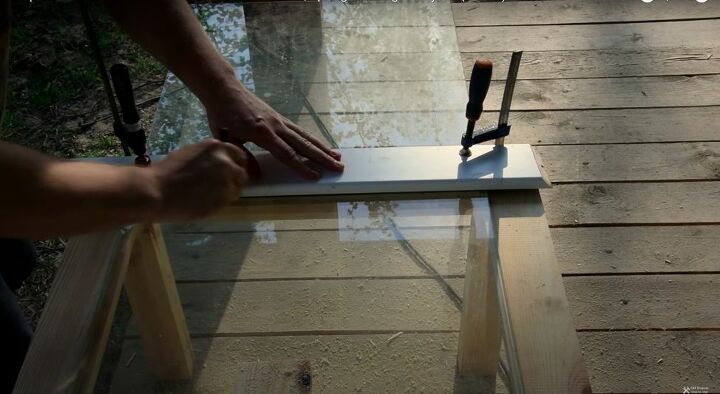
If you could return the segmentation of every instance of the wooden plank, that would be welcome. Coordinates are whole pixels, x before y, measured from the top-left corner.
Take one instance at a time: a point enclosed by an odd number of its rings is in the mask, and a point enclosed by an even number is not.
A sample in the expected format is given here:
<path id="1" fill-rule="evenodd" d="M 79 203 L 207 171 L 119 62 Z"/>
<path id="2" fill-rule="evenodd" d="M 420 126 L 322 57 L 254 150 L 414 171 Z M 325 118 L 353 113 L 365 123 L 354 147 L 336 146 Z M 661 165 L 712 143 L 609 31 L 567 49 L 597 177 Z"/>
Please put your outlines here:
<path id="1" fill-rule="evenodd" d="M 696 48 L 709 48 L 717 46 L 717 41 L 711 32 L 717 32 L 720 27 L 720 19 L 709 20 L 674 22 L 606 24 L 593 25 L 504 26 L 488 27 L 460 27 L 456 29 L 460 52 L 497 52 L 515 50 L 538 51 L 561 50 L 628 49 L 645 49 L 683 47 L 689 44 Z"/>
<path id="2" fill-rule="evenodd" d="M 136 231 L 115 229 L 71 238 L 66 247 L 63 258 L 28 353 L 13 393 L 89 393 L 93 391 L 126 270 Z"/>
<path id="3" fill-rule="evenodd" d="M 580 185 L 574 184 L 558 185 L 541 193 L 547 212 L 548 221 L 551 226 L 639 224 L 683 224 L 687 223 L 700 224 L 713 224 L 720 223 L 720 212 L 717 208 L 717 202 L 720 197 L 720 182 L 707 181 L 703 182 L 640 183 L 620 184 L 600 184 Z"/>
<path id="4" fill-rule="evenodd" d="M 564 278 L 577 328 L 588 329 L 635 329 L 658 328 L 673 329 L 693 327 L 709 328 L 718 326 L 717 320 L 712 315 L 714 298 L 706 296 L 716 291 L 717 275 L 671 275 L 651 276 L 607 277 L 598 276 Z M 253 294 L 238 293 L 237 289 L 247 285 L 242 283 L 229 290 L 213 289 L 211 283 L 203 285 L 206 290 L 192 290 L 183 298 L 191 305 L 202 305 L 209 301 L 199 297 L 205 292 L 219 294 L 211 300 L 216 307 L 210 309 L 210 315 L 242 314 L 250 323 L 258 319 L 262 322 L 265 318 L 256 316 L 256 308 L 248 307 L 265 302 Z M 343 323 L 343 315 L 323 314 L 319 311 L 311 311 L 306 317 L 309 321 L 323 319 L 330 329 Z M 308 327 L 302 322 L 299 327 L 283 319 L 267 326 L 282 331 L 324 329 L 318 326 Z M 305 293 L 301 290 L 313 282 L 302 281 L 297 284 L 285 283 L 280 286 L 290 297 L 302 297 Z M 278 313 L 292 315 L 292 307 L 304 308 L 294 304 L 288 305 L 282 300 L 270 304 Z M 245 304 L 240 311 L 223 312 L 223 305 L 235 305 L 242 297 Z M 318 290 L 335 289 L 339 292 L 348 291 L 347 288 L 328 285 L 324 281 L 317 284 Z M 463 292 L 462 279 L 450 279 L 459 294 Z M 197 324 L 209 324 L 215 320 L 230 321 L 236 318 L 223 316 L 222 318 L 213 318 Z M 382 281 L 370 280 L 373 285 L 367 289 L 383 288 Z M 695 293 L 701 300 L 684 292 L 689 288 L 699 290 Z M 381 324 L 383 318 L 372 319 L 372 324 Z M 323 302 L 322 298 L 318 295 L 313 302 Z M 191 317 L 200 320 L 199 311 Z M 457 329 L 455 322 L 451 321 L 451 328 Z M 350 283 L 366 283 L 362 279 Z M 400 279 L 398 286 L 406 287 Z M 365 302 L 356 295 L 360 303 Z M 339 309 L 346 305 L 342 301 Z M 684 307 L 670 307 L 680 305 Z M 609 311 L 605 309 L 616 308 Z"/>
<path id="5" fill-rule="evenodd" d="M 394 240 L 385 240 L 388 236 L 386 230 L 346 230 L 342 232 L 309 230 L 293 231 L 278 231 L 268 228 L 257 232 L 221 233 L 204 234 L 197 231 L 238 231 L 236 223 L 222 224 L 196 224 L 192 233 L 167 233 L 166 240 L 175 276 L 179 281 L 194 281 L 342 277 L 375 277 L 424 276 L 423 272 L 402 250 Z M 641 227 L 608 227 L 552 228 L 551 233 L 561 270 L 565 274 L 593 274 L 675 272 L 715 272 L 720 254 L 720 226 L 691 226 Z M 465 268 L 468 226 L 455 227 L 431 227 L 424 229 L 400 229 L 409 243 L 443 275 L 463 275 Z M 359 237 L 366 234 L 379 240 L 366 241 Z M 353 263 L 343 263 L 349 258 Z"/>
<path id="6" fill-rule="evenodd" d="M 681 331 L 679 332 L 620 332 L 580 333 L 579 335 L 594 390 L 600 392 L 681 392 L 684 386 L 707 387 L 707 393 L 719 390 L 717 377 L 720 373 L 720 365 L 716 357 L 720 352 L 720 331 Z"/>
<path id="7" fill-rule="evenodd" d="M 649 108 L 603 110 L 515 111 L 510 114 L 511 134 L 506 139 L 507 143 L 528 143 L 533 145 L 618 143 L 696 141 L 719 140 L 715 117 L 719 107 Z M 436 112 L 432 117 L 427 116 L 417 117 L 401 113 L 348 114 L 320 115 L 320 119 L 339 145 L 345 147 L 374 146 L 399 146 L 411 144 L 438 145 L 459 145 L 459 132 L 464 129 L 466 122 L 463 111 Z M 310 115 L 300 115 L 295 120 L 300 126 L 319 134 L 318 126 Z M 484 125 L 498 121 L 498 111 L 484 111 L 479 124 Z M 414 130 L 412 140 L 408 140 L 407 130 Z"/>
<path id="8" fill-rule="evenodd" d="M 686 76 L 579 79 L 539 80 L 522 80 L 517 82 L 513 102 L 513 110 L 577 109 L 610 108 L 634 108 L 720 105 L 720 95 L 716 94 L 720 84 L 720 75 Z M 499 109 L 503 84 L 495 80 L 491 85 L 486 103 L 489 109 Z"/>
<path id="9" fill-rule="evenodd" d="M 647 76 L 706 74 L 720 72 L 720 48 L 714 47 L 699 48 L 683 46 L 681 47 L 645 49 L 646 48 L 630 49 L 577 50 L 565 51 L 525 51 L 520 69 L 522 79 L 587 78 L 610 77 Z M 461 54 L 465 78 L 469 80 L 470 73 L 475 60 L 479 57 L 487 57 L 494 63 L 493 79 L 502 80 L 506 78 L 511 52 L 481 53 L 471 52 Z"/>
<path id="10" fill-rule="evenodd" d="M 566 392 L 585 393 L 591 390 L 588 376 L 583 363 L 577 338 L 569 312 L 568 303 L 554 253 L 540 196 L 537 191 L 518 192 L 493 192 L 489 195 L 491 212 L 494 225 L 502 290 L 500 294 L 500 307 L 506 329 L 506 345 L 513 383 L 512 391 L 532 393 Z"/>
<path id="11" fill-rule="evenodd" d="M 244 360 L 310 359 L 313 371 L 313 386 L 324 392 L 350 392 L 361 389 L 366 392 L 451 392 L 454 385 L 454 368 L 457 334 L 416 334 L 404 333 L 386 347 L 385 342 L 391 334 L 346 336 L 266 337 L 234 338 L 230 337 L 198 338 L 193 340 L 193 347 L 202 363 L 196 363 L 195 380 L 186 387 L 201 392 L 225 392 L 232 391 Z M 716 356 L 720 353 L 720 331 L 670 332 L 583 332 L 578 334 L 593 388 L 597 392 L 681 392 L 684 385 L 707 386 L 710 392 L 716 391 L 719 368 Z M 123 343 L 122 364 L 113 380 L 112 393 L 179 391 L 177 387 L 167 389 L 153 378 L 139 340 L 128 339 Z M 500 387 L 497 392 L 502 393 L 508 392 Z"/>
<path id="12" fill-rule="evenodd" d="M 444 330 L 458 330 L 461 313 L 434 278 L 372 280 L 366 279 L 332 280 L 302 280 L 249 282 L 189 283 L 178 284 L 178 288 L 191 335 L 278 333 L 283 331 L 289 335 L 295 332 L 352 332 L 374 330 L 391 331 Z M 447 279 L 455 286 L 461 286 L 462 279 Z"/>
<path id="13" fill-rule="evenodd" d="M 680 180 L 720 180 L 720 142 L 705 143 L 639 144 L 576 145 L 566 146 L 540 146 L 534 148 L 552 182 L 593 182 L 616 181 L 657 181 Z"/>
<path id="14" fill-rule="evenodd" d="M 272 281 L 230 284 L 205 283 L 180 284 L 188 314 L 189 324 L 200 335 L 214 328 L 225 334 L 249 333 L 272 330 L 280 332 L 382 329 L 388 325 L 395 330 L 426 329 L 458 329 L 458 316 L 450 310 L 445 325 L 426 325 L 425 313 L 446 302 L 440 288 L 427 281 L 432 278 L 392 279 L 360 279 L 333 281 L 280 281 L 274 273 Z M 624 277 L 608 276 L 574 277 L 564 278 L 577 329 L 660 329 L 712 328 L 720 326 L 717 317 L 713 316 L 714 298 L 708 296 L 717 292 L 718 275 L 648 275 Z M 415 283 L 420 284 L 428 299 L 409 302 L 403 294 L 413 291 Z M 397 314 L 392 308 L 396 304 L 415 311 L 417 318 L 401 313 L 396 317 L 390 318 L 383 313 Z M 463 279 L 447 279 L 459 294 L 463 294 Z M 389 299 L 385 302 L 377 303 L 368 293 L 381 294 Z M 274 289 L 284 295 L 278 299 L 273 299 L 266 295 Z M 355 310 L 363 316 L 348 319 L 346 310 Z M 339 300 L 328 302 L 324 297 L 331 294 Z M 314 265 L 332 265 L 336 262 L 329 261 Z M 269 317 L 265 310 L 273 310 L 276 315 Z M 386 290 L 390 285 L 398 288 L 390 292 Z M 696 289 L 692 294 L 686 294 L 686 289 Z M 213 266 L 204 263 L 209 271 Z"/>
<path id="15" fill-rule="evenodd" d="M 657 329 L 713 329 L 720 330 L 720 315 L 718 314 L 717 301 L 720 294 L 720 274 L 695 275 L 648 275 L 614 276 L 566 277 L 564 281 L 576 329 L 608 330 Z"/>
<path id="16" fill-rule="evenodd" d="M 512 106 L 512 110 L 548 110 L 634 108 L 720 105 L 720 97 L 716 94 L 720 86 L 720 75 L 607 78 L 535 80 L 517 80 Z M 464 81 L 432 81 L 428 82 L 384 82 L 348 83 L 335 86 L 331 84 L 315 84 L 307 96 L 318 114 L 386 112 L 437 111 L 457 111 L 467 100 L 467 88 Z M 492 81 L 484 106 L 488 111 L 499 111 L 504 85 L 504 81 Z M 270 101 L 280 111 L 289 115 L 308 113 L 303 109 L 292 109 L 283 103 Z M 407 95 L 413 96 L 418 100 L 404 100 Z M 437 95 L 428 95 L 432 91 L 444 92 Z"/>
<path id="17" fill-rule="evenodd" d="M 510 143 L 525 142 L 536 145 L 551 144 L 586 144 L 609 143 L 666 142 L 709 140 L 719 140 L 715 116 L 719 107 L 709 107 L 707 108 L 627 109 L 580 111 L 560 111 L 516 112 L 511 115 L 510 119 L 513 126 L 510 136 L 505 139 Z"/>
<path id="18" fill-rule="evenodd" d="M 189 379 L 192 373 L 193 356 L 187 327 L 178 295 L 160 227 L 156 224 L 150 225 L 138 225 L 137 235 L 130 263 L 125 280 L 125 289 L 144 342 L 145 348 L 155 373 L 161 379 L 172 380 Z"/>
<path id="19" fill-rule="evenodd" d="M 531 25 L 549 25 L 573 23 L 599 23 L 696 19 L 720 18 L 720 6 L 714 2 L 700 3 L 701 2 L 657 1 L 648 3 L 644 2 L 630 2 L 623 0 L 594 0 L 586 1 L 564 0 L 562 1 L 528 1 L 504 2 L 500 5 L 494 3 L 456 3 L 452 5 L 453 14 L 456 26 Z"/>
<path id="20" fill-rule="evenodd" d="M 456 384 L 455 368 L 457 351 L 457 333 L 427 334 L 403 333 L 388 343 L 389 338 L 396 333 L 384 333 L 372 335 L 343 335 L 263 337 L 222 337 L 193 339 L 193 345 L 198 359 L 204 361 L 195 365 L 194 380 L 181 388 L 187 388 L 199 392 L 229 392 L 233 390 L 245 362 L 272 362 L 276 360 L 308 360 L 311 366 L 313 392 L 334 393 L 365 392 L 371 393 L 398 392 L 452 392 Z M 135 353 L 132 363 L 127 367 L 120 367 L 113 382 L 111 393 L 179 391 L 177 386 L 164 386 L 152 378 L 145 356 L 135 340 L 125 340 L 122 362 Z"/>
<path id="21" fill-rule="evenodd" d="M 497 273 L 497 262 L 494 258 L 498 251 L 491 252 L 493 245 L 491 239 L 492 234 L 488 232 L 487 220 L 489 213 L 489 208 L 486 200 L 472 200 L 473 217 L 470 227 L 469 243 L 463 293 L 463 299 L 458 348 L 458 373 L 465 376 L 493 378 L 497 374 L 502 334 L 499 308 L 498 304 Z"/>
<path id="22" fill-rule="evenodd" d="M 563 274 L 637 273 L 648 272 L 656 273 L 685 272 L 719 272 L 718 262 L 720 258 L 720 226 L 654 226 L 650 227 L 558 228 L 550 229 L 560 265 Z"/>
<path id="23" fill-rule="evenodd" d="M 354 230 L 332 231 L 273 231 L 202 234 L 167 234 L 166 240 L 175 276 L 179 281 L 299 278 L 368 277 L 425 276 L 426 272 L 409 257 L 385 229 L 369 230 Z M 403 235 L 414 248 L 443 275 L 464 275 L 467 246 L 467 228 L 448 227 L 434 227 L 425 229 L 400 229 Z"/>

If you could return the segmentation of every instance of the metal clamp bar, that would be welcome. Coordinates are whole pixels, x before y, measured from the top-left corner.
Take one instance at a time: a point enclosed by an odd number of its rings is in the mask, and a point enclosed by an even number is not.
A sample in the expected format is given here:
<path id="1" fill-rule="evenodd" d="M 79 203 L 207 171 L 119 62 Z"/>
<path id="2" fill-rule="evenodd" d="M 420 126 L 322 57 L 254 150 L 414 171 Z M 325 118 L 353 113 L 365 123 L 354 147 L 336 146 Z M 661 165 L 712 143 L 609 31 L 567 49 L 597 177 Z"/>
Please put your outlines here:
<path id="1" fill-rule="evenodd" d="M 507 77 L 501 107 L 498 123 L 498 126 L 507 125 L 508 123 L 509 114 L 518 72 L 523 52 L 521 51 L 515 51 L 512 55 Z M 504 143 L 504 137 L 496 139 L 495 144 L 497 146 L 502 146 Z"/>

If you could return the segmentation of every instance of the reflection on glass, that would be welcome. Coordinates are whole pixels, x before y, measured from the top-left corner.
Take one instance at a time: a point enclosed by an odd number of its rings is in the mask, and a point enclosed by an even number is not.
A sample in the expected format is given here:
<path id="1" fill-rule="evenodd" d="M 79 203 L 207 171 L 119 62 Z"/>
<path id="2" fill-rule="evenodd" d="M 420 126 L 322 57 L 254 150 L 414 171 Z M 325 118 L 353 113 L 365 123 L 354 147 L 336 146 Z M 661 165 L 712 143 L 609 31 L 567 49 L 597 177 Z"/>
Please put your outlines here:
<path id="1" fill-rule="evenodd" d="M 253 222 L 229 222 L 165 226 L 165 237 L 194 349 L 196 370 L 192 381 L 171 387 L 154 379 L 139 340 L 125 340 L 123 358 L 135 354 L 131 364 L 117 369 L 113 384 L 113 392 L 164 392 L 169 391 L 224 392 L 243 381 L 242 369 L 261 362 L 294 371 L 298 362 L 306 362 L 313 378 L 313 392 L 333 393 L 359 390 L 369 392 L 396 392 L 413 391 L 451 392 L 457 383 L 455 368 L 463 295 L 463 279 L 473 225 L 488 228 L 489 211 L 486 197 L 415 200 L 349 201 L 327 204 L 327 211 L 301 219 L 283 218 Z M 137 327 L 129 327 L 129 335 L 137 335 Z"/>
<path id="2" fill-rule="evenodd" d="M 489 234 L 487 199 L 483 197 L 328 203 L 323 215 L 308 214 L 306 218 L 261 218 L 257 221 L 171 225 L 164 228 L 166 241 L 193 344 L 196 365 L 192 381 L 172 385 L 155 380 L 134 325 L 129 328 L 120 359 L 126 364 L 116 369 L 111 392 L 223 392 L 247 386 L 248 372 L 263 371 L 276 381 L 296 376 L 298 365 L 307 365 L 312 372 L 312 392 L 451 392 L 457 387 L 456 360 L 464 275 L 473 223 L 486 229 L 478 234 Z M 319 136 L 342 147 L 417 145 L 456 145 L 465 125 L 466 88 L 449 2 L 427 0 L 398 2 L 340 1 L 198 5 L 194 10 L 215 44 L 232 64 L 242 83 L 290 119 Z M 202 104 L 172 75 L 168 75 L 149 142 L 151 154 L 161 154 L 210 136 Z"/>
<path id="3" fill-rule="evenodd" d="M 195 11 L 217 47 L 232 64 L 240 81 L 281 113 L 319 137 L 340 147 L 394 146 L 403 145 L 456 145 L 464 126 L 464 108 L 466 100 L 466 86 L 449 2 L 412 1 L 408 2 L 356 2 L 324 1 L 320 2 L 298 2 L 198 5 Z M 168 75 L 149 142 L 151 153 L 162 154 L 188 143 L 195 142 L 210 135 L 202 104 L 174 76 Z"/>

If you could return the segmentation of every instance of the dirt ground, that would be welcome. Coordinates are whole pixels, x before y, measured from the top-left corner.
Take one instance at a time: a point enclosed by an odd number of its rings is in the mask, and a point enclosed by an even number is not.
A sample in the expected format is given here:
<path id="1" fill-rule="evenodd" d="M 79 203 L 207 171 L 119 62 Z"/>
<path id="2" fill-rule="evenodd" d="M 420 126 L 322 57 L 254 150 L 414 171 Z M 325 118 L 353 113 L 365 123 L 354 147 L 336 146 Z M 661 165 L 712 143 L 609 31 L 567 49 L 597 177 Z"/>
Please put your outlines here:
<path id="1" fill-rule="evenodd" d="M 92 58 L 77 1 L 11 1 L 13 10 L 10 56 L 10 75 L 6 117 L 0 127 L 0 140 L 12 142 L 53 155 L 67 158 L 118 155 L 122 154 L 119 143 L 112 132 L 112 121 L 99 75 Z M 109 18 L 100 5 L 93 3 L 91 8 L 99 38 L 99 43 L 108 66 L 120 62 L 129 65 L 143 122 L 147 128 L 152 119 L 166 70 L 121 32 Z M 20 302 L 33 328 L 37 323 L 65 245 L 62 239 L 36 241 L 40 261 L 39 266 L 19 291 Z"/>

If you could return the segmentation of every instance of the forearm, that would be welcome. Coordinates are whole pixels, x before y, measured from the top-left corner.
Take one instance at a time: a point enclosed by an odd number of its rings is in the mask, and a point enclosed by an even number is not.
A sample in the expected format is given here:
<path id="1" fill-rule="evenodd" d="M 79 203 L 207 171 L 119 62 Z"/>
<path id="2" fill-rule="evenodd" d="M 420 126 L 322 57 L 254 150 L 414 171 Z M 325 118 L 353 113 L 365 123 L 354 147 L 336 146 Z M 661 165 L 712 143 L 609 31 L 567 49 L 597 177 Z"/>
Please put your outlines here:
<path id="1" fill-rule="evenodd" d="M 159 0 L 151 1 L 135 0 L 115 1 L 109 0 L 104 2 L 109 12 L 120 25 L 128 32 L 130 36 L 164 64 L 188 86 L 206 105 L 217 100 L 220 92 L 226 89 L 244 89 L 235 77 L 232 67 L 215 48 L 187 3 L 182 0 Z"/>
<path id="2" fill-rule="evenodd" d="M 147 169 L 132 167 L 119 167 L 94 163 L 65 161 L 52 158 L 16 145 L 0 142 L 0 181 L 2 191 L 0 197 L 0 237 L 25 238 L 43 238 L 62 235 L 71 235 L 125 224 L 148 221 L 155 215 L 159 199 L 154 187 L 152 177 Z"/>

